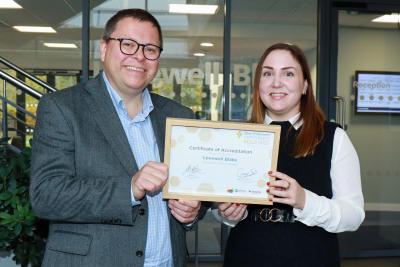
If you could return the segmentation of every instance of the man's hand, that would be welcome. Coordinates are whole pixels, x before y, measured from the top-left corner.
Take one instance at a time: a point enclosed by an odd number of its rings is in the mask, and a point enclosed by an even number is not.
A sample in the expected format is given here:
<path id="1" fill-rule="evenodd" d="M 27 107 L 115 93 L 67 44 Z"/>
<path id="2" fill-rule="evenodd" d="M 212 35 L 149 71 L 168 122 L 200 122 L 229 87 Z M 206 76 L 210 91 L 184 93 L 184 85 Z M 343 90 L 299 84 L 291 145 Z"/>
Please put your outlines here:
<path id="1" fill-rule="evenodd" d="M 198 214 L 199 211 L 201 206 L 201 202 L 200 201 L 188 200 L 174 200 L 170 199 L 168 202 L 168 205 L 171 210 L 171 214 L 180 222 L 185 224 L 193 222 Z"/>
<path id="2" fill-rule="evenodd" d="M 135 200 L 139 201 L 144 197 L 147 192 L 151 192 L 151 193 L 159 191 L 165 184 L 167 180 L 168 176 L 168 165 L 159 162 L 149 161 L 132 177 L 131 182 L 131 186 L 132 190 Z"/>

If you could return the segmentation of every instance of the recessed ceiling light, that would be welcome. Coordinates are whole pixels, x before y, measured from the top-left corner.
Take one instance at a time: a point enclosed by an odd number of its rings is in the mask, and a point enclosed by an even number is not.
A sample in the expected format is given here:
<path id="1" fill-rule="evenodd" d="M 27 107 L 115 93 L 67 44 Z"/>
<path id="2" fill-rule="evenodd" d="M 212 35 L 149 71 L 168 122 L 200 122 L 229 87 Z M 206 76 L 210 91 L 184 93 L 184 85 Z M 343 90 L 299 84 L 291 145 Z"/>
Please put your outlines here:
<path id="1" fill-rule="evenodd" d="M 27 32 L 44 33 L 56 33 L 56 31 L 51 27 L 45 27 L 27 26 L 13 26 L 13 28 L 21 32 Z"/>
<path id="2" fill-rule="evenodd" d="M 0 8 L 2 8 L 7 9 L 5 8 L 12 9 L 21 9 L 22 7 L 14 1 L 12 0 L 1 0 L 0 3 Z"/>
<path id="3" fill-rule="evenodd" d="M 194 53 L 193 55 L 198 57 L 202 57 L 205 56 L 205 53 Z"/>
<path id="4" fill-rule="evenodd" d="M 44 46 L 54 48 L 77 48 L 77 46 L 75 44 L 71 43 L 44 43 Z"/>
<path id="5" fill-rule="evenodd" d="M 400 14 L 394 13 L 390 14 L 392 15 L 384 15 L 379 17 L 372 20 L 372 22 L 387 23 L 399 23 L 400 21 Z"/>
<path id="6" fill-rule="evenodd" d="M 169 4 L 169 12 L 172 13 L 191 14 L 206 14 L 210 15 L 215 14 L 217 9 L 218 9 L 218 5 L 205 5 L 185 4 Z"/>
<path id="7" fill-rule="evenodd" d="M 212 47 L 215 45 L 213 43 L 205 42 L 204 42 L 200 44 L 201 46 L 206 47 Z"/>

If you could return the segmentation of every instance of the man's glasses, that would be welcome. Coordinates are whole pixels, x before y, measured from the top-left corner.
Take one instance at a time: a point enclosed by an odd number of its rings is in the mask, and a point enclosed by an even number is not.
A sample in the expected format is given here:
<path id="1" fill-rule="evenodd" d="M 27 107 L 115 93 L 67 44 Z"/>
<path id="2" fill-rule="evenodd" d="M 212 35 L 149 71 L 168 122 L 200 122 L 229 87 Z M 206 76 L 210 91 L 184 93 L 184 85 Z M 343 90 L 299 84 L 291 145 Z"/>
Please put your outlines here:
<path id="1" fill-rule="evenodd" d="M 121 38 L 115 38 L 109 37 L 108 40 L 115 40 L 120 42 L 120 50 L 123 54 L 130 55 L 134 55 L 139 49 L 139 47 L 142 47 L 143 54 L 146 59 L 151 60 L 157 60 L 160 56 L 161 53 L 163 49 L 161 47 L 151 44 L 141 44 L 136 41 L 131 39 Z"/>

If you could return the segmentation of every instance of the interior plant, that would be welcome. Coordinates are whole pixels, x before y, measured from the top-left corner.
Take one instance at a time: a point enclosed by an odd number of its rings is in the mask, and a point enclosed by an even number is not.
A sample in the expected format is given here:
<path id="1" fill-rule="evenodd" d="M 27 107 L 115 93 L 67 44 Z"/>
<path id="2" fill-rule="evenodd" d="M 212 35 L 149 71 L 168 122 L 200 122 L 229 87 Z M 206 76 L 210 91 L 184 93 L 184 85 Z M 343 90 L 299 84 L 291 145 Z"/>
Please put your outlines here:
<path id="1" fill-rule="evenodd" d="M 35 216 L 29 201 L 29 177 L 31 149 L 29 147 L 22 149 L 21 153 L 10 153 L 7 147 L 8 143 L 5 137 L 0 140 L 0 250 L 7 251 L 13 253 L 13 259 L 16 264 L 20 264 L 23 267 L 29 266 L 34 267 L 41 265 L 42 256 L 47 228 L 46 224 Z"/>

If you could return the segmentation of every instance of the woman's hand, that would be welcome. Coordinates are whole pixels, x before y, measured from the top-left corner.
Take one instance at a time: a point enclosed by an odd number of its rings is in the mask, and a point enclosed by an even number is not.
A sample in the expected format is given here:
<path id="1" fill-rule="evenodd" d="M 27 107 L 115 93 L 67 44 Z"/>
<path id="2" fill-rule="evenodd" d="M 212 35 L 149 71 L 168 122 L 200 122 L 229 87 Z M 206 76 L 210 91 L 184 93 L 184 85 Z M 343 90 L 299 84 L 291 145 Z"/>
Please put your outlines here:
<path id="1" fill-rule="evenodd" d="M 244 204 L 228 203 L 220 203 L 218 207 L 219 212 L 220 216 L 227 219 L 231 221 L 240 221 L 243 217 L 245 213 L 247 207 L 248 206 Z"/>
<path id="2" fill-rule="evenodd" d="M 267 184 L 270 188 L 266 191 L 270 194 L 270 200 L 276 203 L 280 203 L 287 204 L 294 207 L 294 208 L 303 209 L 305 204 L 305 193 L 304 189 L 300 186 L 296 180 L 285 174 L 280 172 L 274 171 L 269 171 L 268 175 L 278 179 L 269 181 Z"/>

